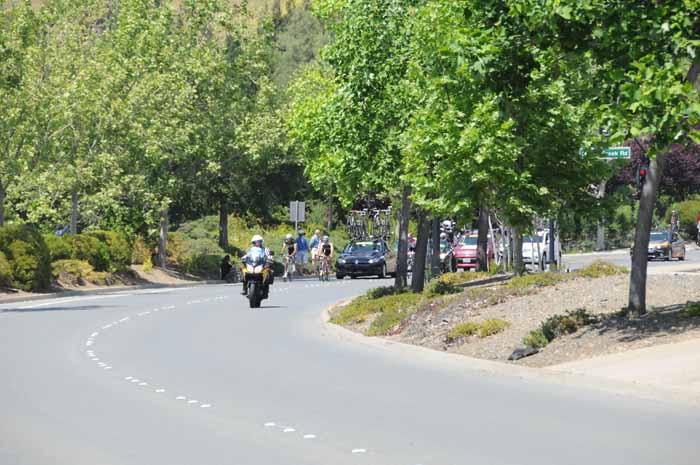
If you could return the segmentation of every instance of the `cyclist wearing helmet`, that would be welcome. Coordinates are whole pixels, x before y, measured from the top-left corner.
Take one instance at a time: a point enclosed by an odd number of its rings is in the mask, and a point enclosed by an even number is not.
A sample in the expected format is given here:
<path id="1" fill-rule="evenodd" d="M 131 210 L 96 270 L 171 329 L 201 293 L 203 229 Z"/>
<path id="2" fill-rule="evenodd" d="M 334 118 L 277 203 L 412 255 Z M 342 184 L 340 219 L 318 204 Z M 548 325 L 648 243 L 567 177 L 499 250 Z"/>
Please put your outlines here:
<path id="1" fill-rule="evenodd" d="M 327 235 L 322 238 L 320 249 L 320 255 L 325 256 L 328 260 L 332 259 L 334 251 L 334 247 L 332 243 Z"/>
<path id="2" fill-rule="evenodd" d="M 264 255 L 267 266 L 270 266 L 272 262 L 272 258 L 269 249 L 265 248 L 262 236 L 255 234 L 251 240 L 251 246 L 240 260 L 245 264 L 249 262 L 249 257 L 256 256 L 262 254 Z M 242 295 L 247 295 L 248 289 L 248 284 L 247 279 L 244 279 L 242 291 Z M 269 291 L 269 284 L 265 290 L 265 295 L 267 295 Z M 272 274 L 270 283 L 271 285 L 275 277 Z"/>
<path id="3" fill-rule="evenodd" d="M 318 251 L 319 261 L 319 274 L 322 280 L 327 280 L 330 272 L 330 266 L 332 257 L 334 252 L 334 248 L 333 244 L 329 241 L 329 237 L 327 235 L 323 237 Z"/>
<path id="4" fill-rule="evenodd" d="M 295 258 L 297 254 L 297 244 L 292 235 L 293 234 L 287 234 L 283 243 L 282 248 L 282 253 L 286 260 L 288 260 L 288 264 L 286 264 L 283 279 L 287 280 L 290 271 L 294 274 L 295 268 Z"/>

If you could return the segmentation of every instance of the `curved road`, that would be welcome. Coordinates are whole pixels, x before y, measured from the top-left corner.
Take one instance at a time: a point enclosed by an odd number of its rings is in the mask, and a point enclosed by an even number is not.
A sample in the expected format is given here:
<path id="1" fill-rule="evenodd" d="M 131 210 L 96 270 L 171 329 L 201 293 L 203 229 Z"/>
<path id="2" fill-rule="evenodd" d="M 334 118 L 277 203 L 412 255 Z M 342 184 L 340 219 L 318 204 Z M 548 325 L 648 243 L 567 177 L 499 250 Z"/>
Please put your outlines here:
<path id="1" fill-rule="evenodd" d="M 600 391 L 477 371 L 466 358 L 463 363 L 441 363 L 442 357 L 414 357 L 335 335 L 321 326 L 319 314 L 324 307 L 381 283 L 376 280 L 313 282 L 276 283 L 274 293 L 263 309 L 250 310 L 234 285 L 221 285 L 151 291 L 131 291 L 104 295 L 0 305 L 0 465 L 225 465 L 521 465 L 632 464 L 697 465 L 700 452 L 700 412 L 697 408 L 621 397 Z"/>

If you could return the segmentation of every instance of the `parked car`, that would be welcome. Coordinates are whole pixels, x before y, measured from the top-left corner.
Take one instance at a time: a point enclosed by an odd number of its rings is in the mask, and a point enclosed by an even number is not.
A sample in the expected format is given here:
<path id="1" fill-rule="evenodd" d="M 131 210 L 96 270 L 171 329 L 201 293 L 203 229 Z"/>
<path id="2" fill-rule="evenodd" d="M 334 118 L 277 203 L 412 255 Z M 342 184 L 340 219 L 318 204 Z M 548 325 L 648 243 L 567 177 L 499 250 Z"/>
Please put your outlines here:
<path id="1" fill-rule="evenodd" d="M 538 230 L 534 236 L 527 235 L 523 236 L 522 253 L 524 263 L 529 264 L 535 264 L 540 263 L 540 255 L 542 259 L 542 263 L 547 263 L 547 255 L 549 251 L 550 239 L 549 229 Z"/>
<path id="2" fill-rule="evenodd" d="M 477 246 L 478 234 L 463 235 L 454 250 L 456 269 L 472 269 L 476 268 L 477 262 Z M 490 239 L 487 246 L 487 256 L 490 261 L 494 256 Z"/>
<path id="3" fill-rule="evenodd" d="M 667 231 L 655 231 L 650 233 L 650 238 L 647 255 L 649 260 L 658 259 L 669 260 L 673 258 L 680 260 L 685 260 L 686 253 L 685 244 L 683 240 L 678 233 L 670 233 Z M 633 247 L 630 247 L 630 254 L 633 254 Z M 671 239 L 669 242 L 669 234 Z"/>
<path id="4" fill-rule="evenodd" d="M 397 261 L 395 252 L 389 248 L 385 242 L 381 240 L 370 240 L 366 241 L 353 241 L 348 244 L 338 258 L 336 262 L 336 277 L 341 280 L 346 276 L 353 278 L 360 276 L 370 276 L 374 275 L 383 278 L 396 273 L 396 269 Z"/>

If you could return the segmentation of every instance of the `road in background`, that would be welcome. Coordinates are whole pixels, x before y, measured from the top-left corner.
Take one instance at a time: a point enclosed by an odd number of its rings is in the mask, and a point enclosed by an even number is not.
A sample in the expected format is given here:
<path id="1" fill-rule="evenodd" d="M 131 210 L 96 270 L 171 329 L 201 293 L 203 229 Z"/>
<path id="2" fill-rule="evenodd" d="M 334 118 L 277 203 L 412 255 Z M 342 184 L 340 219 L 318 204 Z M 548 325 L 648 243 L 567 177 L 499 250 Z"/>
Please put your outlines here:
<path id="1" fill-rule="evenodd" d="M 629 253 L 629 249 L 617 249 L 619 250 L 581 254 L 565 254 L 563 257 L 564 266 L 572 271 L 583 267 L 591 263 L 596 260 L 604 260 L 619 265 L 629 267 L 631 266 L 631 261 Z M 648 269 L 650 274 L 659 273 L 666 273 L 683 272 L 700 271 L 700 250 L 693 244 L 686 245 L 686 259 L 682 261 L 675 259 L 669 261 L 657 260 L 648 261 Z"/>
<path id="2" fill-rule="evenodd" d="M 478 371 L 466 357 L 463 364 L 441 364 L 442 356 L 418 358 L 340 337 L 322 327 L 319 315 L 326 306 L 390 281 L 357 279 L 324 283 L 305 281 L 276 284 L 271 298 L 259 310 L 250 310 L 238 286 L 224 285 L 136 292 L 5 305 L 0 305 L 0 369 L 4 376 L 0 388 L 0 462 L 4 465 L 225 465 L 546 465 L 635 464 L 696 465 L 699 451 L 700 415 L 699 408 L 623 397 L 595 390 Z"/>

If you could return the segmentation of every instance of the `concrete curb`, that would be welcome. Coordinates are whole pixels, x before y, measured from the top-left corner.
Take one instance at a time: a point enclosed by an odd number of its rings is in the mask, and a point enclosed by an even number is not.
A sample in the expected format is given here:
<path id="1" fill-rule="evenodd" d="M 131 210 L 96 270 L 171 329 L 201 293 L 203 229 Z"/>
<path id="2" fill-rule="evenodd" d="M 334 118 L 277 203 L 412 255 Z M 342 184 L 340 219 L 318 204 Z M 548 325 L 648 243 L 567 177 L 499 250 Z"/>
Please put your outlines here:
<path id="1" fill-rule="evenodd" d="M 368 337 L 329 322 L 331 310 L 348 302 L 346 300 L 338 302 L 322 311 L 319 320 L 322 332 L 341 340 L 392 353 L 416 361 L 426 362 L 435 366 L 439 365 L 457 371 L 477 371 L 489 376 L 518 378 L 525 383 L 548 383 L 600 391 L 622 397 L 629 396 L 662 403 L 671 403 L 700 407 L 700 393 L 676 387 L 629 382 L 555 370 L 550 368 L 535 368 L 500 362 L 479 359 L 451 353 L 436 351 L 428 348 L 380 338 Z"/>

